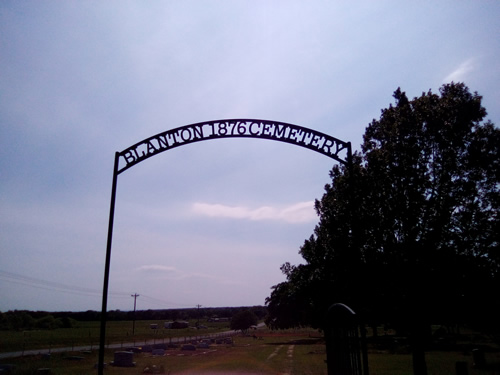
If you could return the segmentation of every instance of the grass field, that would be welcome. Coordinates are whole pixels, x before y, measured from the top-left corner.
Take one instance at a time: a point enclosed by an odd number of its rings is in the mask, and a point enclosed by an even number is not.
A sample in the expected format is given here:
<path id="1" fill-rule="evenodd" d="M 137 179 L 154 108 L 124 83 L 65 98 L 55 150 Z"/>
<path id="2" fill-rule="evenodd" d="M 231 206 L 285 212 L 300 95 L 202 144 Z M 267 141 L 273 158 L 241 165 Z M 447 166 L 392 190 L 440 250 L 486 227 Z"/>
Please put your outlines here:
<path id="1" fill-rule="evenodd" d="M 100 323 L 96 321 L 79 322 L 77 326 L 73 328 L 62 328 L 51 330 L 7 331 L 0 331 L 0 353 L 47 348 L 73 347 L 80 346 L 98 347 L 99 343 L 99 337 Z M 112 321 L 107 323 L 106 334 L 106 343 L 128 343 L 149 341 L 168 342 L 170 338 L 189 336 L 195 336 L 203 334 L 218 333 L 229 329 L 229 323 L 205 323 L 208 329 L 197 330 L 192 328 L 186 329 L 163 329 L 163 321 L 159 322 L 153 321 L 136 321 L 135 326 L 134 334 L 132 334 L 132 321 Z M 158 324 L 159 329 L 155 330 L 150 328 L 150 324 Z"/>
<path id="2" fill-rule="evenodd" d="M 326 375 L 327 371 L 325 362 L 326 357 L 324 341 L 316 331 L 306 330 L 272 331 L 260 328 L 256 333 L 257 339 L 250 336 L 234 336 L 234 344 L 215 344 L 207 348 L 194 351 L 184 351 L 179 349 L 167 349 L 164 356 L 153 356 L 151 352 L 134 353 L 135 367 L 130 368 L 107 366 L 104 373 L 112 375 L 118 374 L 125 375 L 151 373 L 161 373 L 174 375 L 221 374 L 255 374 Z M 36 374 L 38 369 L 50 367 L 52 375 L 75 374 L 96 374 L 94 367 L 97 361 L 98 353 L 96 347 L 93 351 L 53 353 L 49 357 L 38 355 L 12 358 L 1 362 L 16 365 L 15 375 Z M 492 363 L 500 363 L 499 349 L 491 344 L 485 355 L 490 368 L 476 369 L 472 367 L 473 359 L 469 349 L 474 346 L 457 346 L 461 350 L 431 351 L 427 354 L 429 375 L 456 375 L 455 366 L 456 362 L 466 362 L 469 375 L 481 375 L 500 374 L 500 370 L 492 367 Z M 371 346 L 369 352 L 370 375 L 412 375 L 411 357 L 406 350 L 389 350 L 376 346 Z M 115 349 L 106 351 L 105 361 L 109 363 L 113 360 Z M 139 328 L 140 324 L 135 325 L 139 335 L 148 335 L 149 321 L 146 329 Z M 479 342 L 477 336 L 466 336 L 475 343 L 486 348 L 484 340 Z M 220 329 L 216 327 L 211 330 Z"/>
<path id="3" fill-rule="evenodd" d="M 151 352 L 138 353 L 134 354 L 135 367 L 129 368 L 107 366 L 105 372 L 109 374 L 142 374 L 146 368 L 153 369 L 162 369 L 165 374 L 179 374 L 186 373 L 193 374 L 211 372 L 217 372 L 223 374 L 231 373 L 278 374 L 326 374 L 326 357 L 324 343 L 321 338 L 309 338 L 310 331 L 289 331 L 278 333 L 266 330 L 258 330 L 259 339 L 238 335 L 234 336 L 233 344 L 216 344 L 207 349 L 198 349 L 194 351 L 184 351 L 180 348 L 167 350 L 165 356 L 153 356 Z M 51 374 L 96 374 L 94 366 L 97 361 L 97 350 L 90 352 L 72 352 L 54 353 L 50 355 L 50 359 L 43 355 L 26 356 L 22 358 L 9 359 L 8 362 L 16 366 L 16 374 L 34 374 L 39 368 L 51 368 Z M 105 360 L 108 363 L 112 361 L 115 350 L 107 350 Z M 295 344 L 296 339 L 301 341 L 300 345 Z"/>

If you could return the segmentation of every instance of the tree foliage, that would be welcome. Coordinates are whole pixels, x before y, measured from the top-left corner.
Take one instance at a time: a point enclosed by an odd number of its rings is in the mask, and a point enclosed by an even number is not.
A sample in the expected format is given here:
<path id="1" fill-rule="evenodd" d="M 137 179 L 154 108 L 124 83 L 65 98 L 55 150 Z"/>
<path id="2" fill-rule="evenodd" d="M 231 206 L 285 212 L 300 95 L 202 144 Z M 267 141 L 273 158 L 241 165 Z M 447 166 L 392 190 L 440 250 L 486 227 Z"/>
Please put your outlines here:
<path id="1" fill-rule="evenodd" d="M 245 333 L 250 327 L 256 325 L 258 322 L 258 317 L 252 311 L 248 310 L 244 310 L 235 314 L 232 318 L 230 324 L 230 328 L 233 330 L 240 330 Z"/>
<path id="2" fill-rule="evenodd" d="M 68 317 L 69 316 L 56 317 L 46 312 L 32 312 L 23 310 L 19 311 L 9 311 L 5 313 L 0 313 L 0 330 L 13 330 L 18 331 L 36 329 L 46 329 L 69 328 L 76 326 L 77 324 L 76 320 Z"/>
<path id="3" fill-rule="evenodd" d="M 389 322 L 402 329 L 422 332 L 429 322 L 451 323 L 455 322 L 492 323 L 496 314 L 500 311 L 497 298 L 491 293 L 500 286 L 499 215 L 500 193 L 500 132 L 490 121 L 483 122 L 486 112 L 477 93 L 471 93 L 465 85 L 452 83 L 441 87 L 439 95 L 430 91 L 410 101 L 400 89 L 394 92 L 395 103 L 382 111 L 380 119 L 372 121 L 366 129 L 361 152 L 354 154 L 352 168 L 335 166 L 330 173 L 332 183 L 325 187 L 325 195 L 315 203 L 320 222 L 299 250 L 306 263 L 296 266 L 286 263 L 281 267 L 287 281 L 274 286 L 266 302 L 269 313 L 266 323 L 275 329 L 307 325 L 322 328 L 327 307 L 336 302 L 345 303 L 363 316 L 367 322 Z"/>

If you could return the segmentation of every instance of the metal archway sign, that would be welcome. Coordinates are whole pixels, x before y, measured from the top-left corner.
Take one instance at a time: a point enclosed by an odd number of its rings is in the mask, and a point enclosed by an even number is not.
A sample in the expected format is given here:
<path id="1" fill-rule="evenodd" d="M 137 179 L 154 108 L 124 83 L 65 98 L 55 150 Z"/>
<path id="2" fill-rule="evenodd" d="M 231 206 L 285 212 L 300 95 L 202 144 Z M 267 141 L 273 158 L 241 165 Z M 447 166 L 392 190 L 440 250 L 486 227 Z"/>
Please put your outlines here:
<path id="1" fill-rule="evenodd" d="M 225 119 L 221 120 L 203 122 L 187 125 L 166 131 L 147 138 L 131 146 L 120 152 L 115 153 L 108 231 L 103 290 L 101 317 L 98 374 L 102 375 L 104 370 L 104 355 L 105 345 L 109 276 L 116 192 L 118 175 L 137 164 L 155 155 L 174 148 L 196 142 L 210 140 L 228 138 L 247 138 L 264 139 L 288 143 L 315 151 L 333 159 L 344 165 L 350 166 L 352 161 L 352 151 L 350 142 L 345 142 L 333 137 L 315 130 L 291 124 L 275 121 L 252 119 Z"/>

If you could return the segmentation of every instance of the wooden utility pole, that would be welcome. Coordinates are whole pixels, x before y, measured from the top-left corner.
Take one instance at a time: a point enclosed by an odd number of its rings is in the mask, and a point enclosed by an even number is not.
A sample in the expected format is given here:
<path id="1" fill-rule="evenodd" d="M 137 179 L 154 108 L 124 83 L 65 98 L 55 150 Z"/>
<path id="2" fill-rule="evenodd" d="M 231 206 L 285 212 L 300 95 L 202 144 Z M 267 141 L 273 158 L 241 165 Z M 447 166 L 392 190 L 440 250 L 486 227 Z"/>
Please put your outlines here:
<path id="1" fill-rule="evenodd" d="M 137 297 L 141 296 L 140 295 L 136 293 L 130 296 L 133 297 L 134 297 L 134 305 L 133 322 L 133 336 L 135 333 L 135 321 L 136 305 L 136 301 Z"/>
<path id="2" fill-rule="evenodd" d="M 200 316 L 200 312 L 199 310 L 202 305 L 199 304 L 195 306 L 198 308 L 198 319 L 197 326 L 199 327 Z"/>

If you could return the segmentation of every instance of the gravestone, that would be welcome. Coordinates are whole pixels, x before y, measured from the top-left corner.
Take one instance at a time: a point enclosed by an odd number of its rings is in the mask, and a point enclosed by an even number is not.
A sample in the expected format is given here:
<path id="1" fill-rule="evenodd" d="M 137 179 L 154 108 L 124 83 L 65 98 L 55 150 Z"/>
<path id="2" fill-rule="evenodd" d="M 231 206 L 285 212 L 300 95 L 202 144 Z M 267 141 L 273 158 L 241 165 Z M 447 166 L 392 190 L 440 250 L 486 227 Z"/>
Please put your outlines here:
<path id="1" fill-rule="evenodd" d="M 473 362 L 473 367 L 476 368 L 484 368 L 486 364 L 485 356 L 484 355 L 484 351 L 481 349 L 474 349 L 472 350 Z"/>
<path id="2" fill-rule="evenodd" d="M 152 355 L 155 356 L 164 356 L 165 354 L 165 349 L 159 348 L 155 349 L 152 350 Z"/>
<path id="3" fill-rule="evenodd" d="M 456 375 L 468 375 L 468 371 L 467 362 L 463 361 L 459 361 L 457 362 L 456 363 Z"/>
<path id="4" fill-rule="evenodd" d="M 133 361 L 134 353 L 132 352 L 124 351 L 114 352 L 114 357 L 113 366 L 122 367 L 133 367 L 136 365 Z"/>
<path id="5" fill-rule="evenodd" d="M 358 319 L 354 311 L 347 306 L 339 303 L 331 306 L 328 311 L 327 318 L 327 326 L 325 331 L 327 358 L 327 371 L 328 375 L 368 375 L 368 368 L 365 342 L 360 337 L 360 329 Z M 364 332 L 362 334 L 364 340 Z"/>

